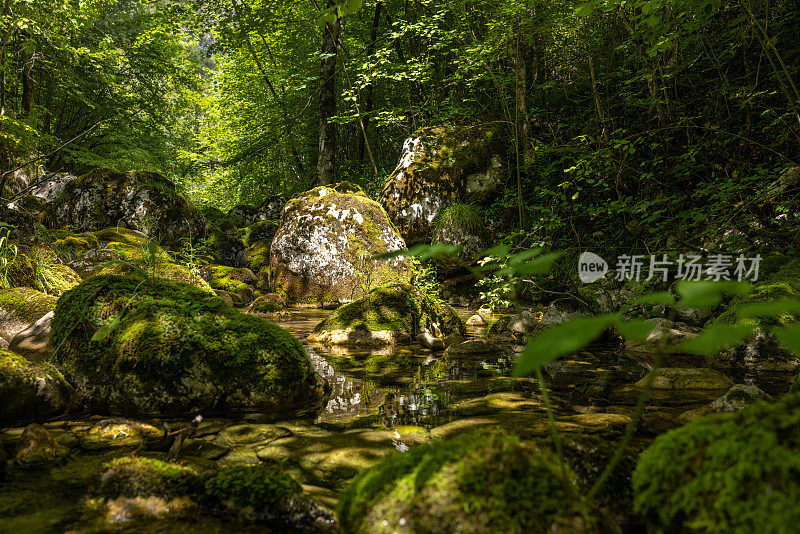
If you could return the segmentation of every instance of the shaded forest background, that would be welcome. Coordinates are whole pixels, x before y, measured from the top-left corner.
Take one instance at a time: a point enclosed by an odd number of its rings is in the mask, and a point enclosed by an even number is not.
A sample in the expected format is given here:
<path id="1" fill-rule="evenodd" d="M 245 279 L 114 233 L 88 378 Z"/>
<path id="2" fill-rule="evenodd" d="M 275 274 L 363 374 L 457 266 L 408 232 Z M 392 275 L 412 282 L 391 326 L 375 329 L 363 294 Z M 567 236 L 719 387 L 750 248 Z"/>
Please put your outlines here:
<path id="1" fill-rule="evenodd" d="M 188 2 L 3 0 L 0 32 L 0 162 L 5 186 L 20 172 L 35 173 L 37 168 L 81 174 L 96 166 L 163 172 L 199 204 L 228 207 L 278 194 L 289 196 L 317 184 L 350 179 L 375 196 L 396 164 L 403 140 L 420 127 L 492 123 L 502 130 L 509 163 L 505 194 L 490 208 L 496 231 L 520 243 L 566 249 L 605 245 L 659 250 L 763 246 L 792 251 L 794 174 L 785 172 L 800 159 L 800 93 L 797 80 L 800 31 L 797 1 L 705 0 L 482 1 L 378 0 L 323 1 L 217 0 Z"/>

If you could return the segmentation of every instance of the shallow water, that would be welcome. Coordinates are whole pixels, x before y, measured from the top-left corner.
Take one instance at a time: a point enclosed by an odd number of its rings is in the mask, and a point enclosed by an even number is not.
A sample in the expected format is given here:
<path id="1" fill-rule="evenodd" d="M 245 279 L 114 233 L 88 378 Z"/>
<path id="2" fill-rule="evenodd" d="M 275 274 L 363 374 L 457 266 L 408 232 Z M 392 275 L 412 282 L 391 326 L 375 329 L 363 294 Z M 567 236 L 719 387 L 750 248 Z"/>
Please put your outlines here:
<path id="1" fill-rule="evenodd" d="M 397 451 L 403 451 L 434 438 L 444 438 L 469 430 L 499 426 L 533 439 L 550 434 L 539 385 L 535 380 L 510 377 L 515 355 L 511 346 L 489 356 L 452 358 L 415 346 L 368 350 L 351 350 L 307 344 L 305 337 L 331 312 L 313 309 L 292 309 L 289 316 L 275 321 L 304 342 L 316 371 L 330 383 L 330 398 L 317 414 L 284 421 L 266 421 L 255 417 L 208 418 L 200 429 L 197 440 L 213 441 L 221 430 L 237 425 L 267 431 L 271 438 L 239 445 L 215 460 L 226 466 L 280 460 L 304 486 L 305 491 L 326 506 L 333 507 L 339 492 L 356 473 Z M 106 460 L 129 453 L 132 447 L 108 446 L 99 453 L 76 449 L 72 458 L 64 464 L 37 470 L 12 469 L 0 485 L 0 532 L 97 532 L 102 531 L 143 532 L 265 532 L 269 530 L 195 512 L 167 521 L 103 523 L 87 499 Z M 559 430 L 572 435 L 587 435 L 614 445 L 628 424 L 637 393 L 630 386 L 646 375 L 650 364 L 648 356 L 629 357 L 610 344 L 599 344 L 547 366 L 546 376 Z M 679 414 L 711 402 L 725 391 L 671 392 L 661 400 L 656 395 L 647 408 L 638 436 L 646 443 L 659 433 L 678 425 Z M 49 426 L 78 443 L 88 424 L 74 419 Z M 698 367 L 703 363 L 684 356 L 666 360 L 667 366 Z M 0 432 L 0 443 L 12 444 L 20 429 Z M 762 386 L 773 390 L 785 388 L 786 381 L 767 378 Z M 469 328 L 469 337 L 482 336 L 485 329 Z M 462 309 L 457 311 L 466 319 L 470 310 Z"/>

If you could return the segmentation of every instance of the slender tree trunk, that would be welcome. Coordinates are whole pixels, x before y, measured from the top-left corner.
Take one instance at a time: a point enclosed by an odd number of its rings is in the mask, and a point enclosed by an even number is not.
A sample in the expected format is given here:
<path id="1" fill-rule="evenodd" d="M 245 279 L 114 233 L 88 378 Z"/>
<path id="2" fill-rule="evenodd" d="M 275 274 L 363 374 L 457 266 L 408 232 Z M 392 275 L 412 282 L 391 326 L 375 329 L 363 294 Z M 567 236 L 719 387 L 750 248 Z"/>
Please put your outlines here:
<path id="1" fill-rule="evenodd" d="M 521 149 L 524 164 L 529 165 L 532 161 L 531 153 L 530 122 L 527 101 L 527 61 L 526 46 L 521 42 L 519 33 L 516 40 L 515 53 L 515 77 L 516 109 L 517 131 L 519 132 Z"/>
<path id="2" fill-rule="evenodd" d="M 334 23 L 326 22 L 323 31 L 322 52 L 323 56 L 320 66 L 319 117 L 319 148 L 317 168 L 317 185 L 324 185 L 335 183 L 336 162 L 335 158 L 336 154 L 337 126 L 329 120 L 336 114 L 336 96 L 335 91 L 337 52 L 337 45 L 340 29 L 340 21 L 338 17 Z M 327 7 L 333 7 L 335 4 L 333 0 L 327 0 Z"/>
<path id="3" fill-rule="evenodd" d="M 376 2 L 373 20 L 370 33 L 370 40 L 366 48 L 366 57 L 370 57 L 375 54 L 377 35 L 380 19 L 382 7 L 382 0 Z M 364 88 L 365 97 L 364 110 L 364 115 L 362 119 L 365 131 L 368 126 L 370 115 L 373 109 L 373 86 L 371 83 Z M 363 164 L 365 153 L 365 136 L 360 136 L 358 146 L 358 159 Z"/>

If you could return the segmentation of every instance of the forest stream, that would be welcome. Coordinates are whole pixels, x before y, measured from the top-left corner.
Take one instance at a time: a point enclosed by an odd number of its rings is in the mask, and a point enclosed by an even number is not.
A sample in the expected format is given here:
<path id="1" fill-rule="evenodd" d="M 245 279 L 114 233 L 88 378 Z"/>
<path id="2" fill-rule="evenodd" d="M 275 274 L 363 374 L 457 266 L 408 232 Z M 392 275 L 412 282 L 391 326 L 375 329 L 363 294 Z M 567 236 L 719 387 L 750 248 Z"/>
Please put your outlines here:
<path id="1" fill-rule="evenodd" d="M 330 383 L 330 395 L 315 414 L 300 414 L 287 420 L 267 421 L 257 417 L 209 417 L 202 420 L 192 441 L 184 444 L 181 460 L 206 467 L 215 461 L 224 466 L 257 464 L 263 461 L 279 461 L 303 486 L 304 491 L 324 506 L 334 509 L 341 490 L 354 475 L 395 451 L 405 452 L 415 445 L 492 425 L 511 429 L 527 439 L 545 439 L 550 431 L 536 380 L 511 377 L 514 347 L 504 347 L 503 353 L 452 359 L 414 345 L 372 350 L 354 350 L 306 343 L 305 337 L 332 312 L 309 308 L 292 308 L 276 322 L 304 342 L 316 371 Z M 12 470 L 0 486 L 0 510 L 4 532 L 96 532 L 111 528 L 114 532 L 270 532 L 268 527 L 188 509 L 186 513 L 149 520 L 138 509 L 135 515 L 124 507 L 100 509 L 100 501 L 91 497 L 104 463 L 140 447 L 141 439 L 126 433 L 126 420 L 99 416 L 61 418 L 43 425 L 73 453 L 66 461 L 38 471 Z M 580 455 L 587 445 L 599 448 L 580 466 L 588 477 L 599 475 L 630 419 L 639 390 L 635 385 L 651 367 L 651 354 L 631 355 L 608 343 L 596 343 L 588 349 L 546 368 L 557 427 L 566 437 L 566 454 Z M 656 390 L 645 411 L 639 433 L 629 447 L 642 451 L 656 435 L 679 424 L 680 415 L 717 399 L 726 389 L 683 389 L 660 397 Z M 761 373 L 759 387 L 771 394 L 784 393 L 788 379 L 780 373 L 771 378 Z M 636 521 L 623 506 L 611 507 L 620 526 L 636 529 Z M 101 421 L 117 423 L 116 431 L 96 437 L 87 432 Z M 672 358 L 669 365 L 699 369 L 697 357 Z M 0 440 L 17 440 L 24 428 L 11 428 L 0 431 Z M 154 427 L 178 428 L 188 421 L 149 420 Z M 484 335 L 486 327 L 468 327 L 469 339 Z M 471 313 L 465 307 L 458 310 L 463 319 Z M 165 504 L 179 508 L 183 503 L 177 500 Z"/>

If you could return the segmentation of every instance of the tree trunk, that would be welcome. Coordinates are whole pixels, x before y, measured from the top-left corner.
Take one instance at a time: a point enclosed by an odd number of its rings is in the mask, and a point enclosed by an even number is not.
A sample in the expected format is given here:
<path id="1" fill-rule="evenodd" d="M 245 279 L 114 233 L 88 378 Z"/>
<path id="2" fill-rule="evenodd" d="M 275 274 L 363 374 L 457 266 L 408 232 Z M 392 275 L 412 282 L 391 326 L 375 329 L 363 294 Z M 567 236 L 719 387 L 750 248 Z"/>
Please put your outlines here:
<path id="1" fill-rule="evenodd" d="M 335 182 L 336 160 L 335 162 L 336 148 L 337 125 L 329 121 L 336 113 L 336 96 L 335 91 L 337 52 L 337 44 L 340 28 L 340 21 L 338 17 L 334 23 L 326 22 L 323 31 L 322 52 L 323 56 L 320 67 L 319 118 L 319 148 L 317 168 L 317 185 L 327 185 Z M 327 7 L 335 6 L 334 0 L 328 0 Z"/>
<path id="2" fill-rule="evenodd" d="M 370 57 L 375 54 L 377 35 L 380 19 L 382 7 L 382 0 L 378 0 L 376 3 L 372 25 L 370 33 L 370 40 L 366 48 L 366 57 Z M 364 114 L 362 120 L 365 133 L 368 125 L 371 113 L 373 109 L 373 86 L 371 83 L 364 88 L 365 95 Z M 365 152 L 365 137 L 360 135 L 358 146 L 358 160 L 363 163 Z"/>

